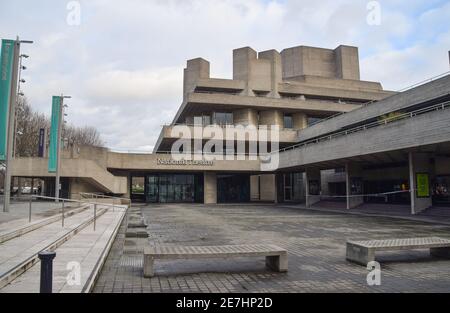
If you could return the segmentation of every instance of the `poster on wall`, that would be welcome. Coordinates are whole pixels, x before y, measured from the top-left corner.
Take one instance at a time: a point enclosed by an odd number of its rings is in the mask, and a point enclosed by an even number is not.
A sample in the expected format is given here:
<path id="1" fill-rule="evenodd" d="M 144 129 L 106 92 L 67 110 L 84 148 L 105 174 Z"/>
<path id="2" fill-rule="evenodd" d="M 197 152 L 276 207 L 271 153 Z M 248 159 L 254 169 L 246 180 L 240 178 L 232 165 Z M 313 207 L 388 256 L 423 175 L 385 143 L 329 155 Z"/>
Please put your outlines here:
<path id="1" fill-rule="evenodd" d="M 416 177 L 417 197 L 420 198 L 426 198 L 430 197 L 429 175 L 428 173 L 416 173 Z"/>

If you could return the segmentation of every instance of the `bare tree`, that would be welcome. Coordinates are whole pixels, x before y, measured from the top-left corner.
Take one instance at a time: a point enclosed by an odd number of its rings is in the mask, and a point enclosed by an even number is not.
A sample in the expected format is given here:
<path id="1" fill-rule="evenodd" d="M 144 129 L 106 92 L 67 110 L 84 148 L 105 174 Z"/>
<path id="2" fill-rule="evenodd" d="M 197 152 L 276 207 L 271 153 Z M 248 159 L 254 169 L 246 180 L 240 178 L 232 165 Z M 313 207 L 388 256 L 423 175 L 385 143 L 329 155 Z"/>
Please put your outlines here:
<path id="1" fill-rule="evenodd" d="M 103 146 L 104 144 L 97 129 L 93 127 L 89 126 L 81 127 L 77 127 L 70 125 L 65 127 L 64 132 L 64 138 L 68 140 L 69 143 L 73 143 L 79 145 Z"/>
<path id="2" fill-rule="evenodd" d="M 27 98 L 21 97 L 18 102 L 16 120 L 16 132 L 15 155 L 21 157 L 34 157 L 38 155 L 39 135 L 40 128 L 50 129 L 50 118 L 41 113 L 35 112 L 28 103 Z M 104 144 L 97 129 L 89 126 L 81 127 L 77 127 L 73 125 L 64 125 L 63 130 L 63 138 L 67 140 L 70 144 L 81 145 L 101 146 Z"/>
<path id="3" fill-rule="evenodd" d="M 50 121 L 43 113 L 33 112 L 25 97 L 21 97 L 18 102 L 16 114 L 16 128 L 15 151 L 15 156 L 28 157 L 38 156 L 39 132 L 40 128 L 48 128 L 50 125 Z"/>

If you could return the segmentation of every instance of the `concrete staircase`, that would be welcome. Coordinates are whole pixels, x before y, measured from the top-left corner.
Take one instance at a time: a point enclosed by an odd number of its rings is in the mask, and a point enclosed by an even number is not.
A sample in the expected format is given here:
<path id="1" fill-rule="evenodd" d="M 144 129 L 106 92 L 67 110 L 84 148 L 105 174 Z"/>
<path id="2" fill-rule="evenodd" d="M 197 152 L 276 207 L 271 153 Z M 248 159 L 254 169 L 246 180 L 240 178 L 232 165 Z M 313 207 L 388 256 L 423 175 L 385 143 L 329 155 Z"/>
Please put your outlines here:
<path id="1" fill-rule="evenodd" d="M 127 178 L 112 175 L 107 169 L 101 166 L 93 160 L 87 159 L 70 158 L 62 160 L 61 173 L 61 177 L 81 178 L 86 180 L 103 190 L 104 192 L 116 194 L 127 194 Z M 29 176 L 32 172 L 34 177 L 53 177 L 55 173 L 48 173 L 48 159 L 44 158 L 18 158 L 13 160 L 13 176 Z"/>

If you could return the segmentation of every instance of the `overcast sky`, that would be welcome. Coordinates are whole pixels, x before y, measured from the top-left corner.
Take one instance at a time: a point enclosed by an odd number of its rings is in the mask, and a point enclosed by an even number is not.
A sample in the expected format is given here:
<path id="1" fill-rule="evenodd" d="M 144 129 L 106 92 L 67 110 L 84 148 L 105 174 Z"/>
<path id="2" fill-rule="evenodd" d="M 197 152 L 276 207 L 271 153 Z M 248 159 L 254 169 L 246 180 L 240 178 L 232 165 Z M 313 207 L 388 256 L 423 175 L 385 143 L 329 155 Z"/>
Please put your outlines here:
<path id="1" fill-rule="evenodd" d="M 232 49 L 249 46 L 258 51 L 304 45 L 332 48 L 342 44 L 359 46 L 361 79 L 380 81 L 385 89 L 397 90 L 449 70 L 448 50 L 450 50 L 450 1 L 434 0 L 398 0 L 380 1 L 381 17 L 379 25 L 369 25 L 375 11 L 366 5 L 371 1 L 359 0 L 302 1 L 298 0 L 191 0 L 84 0 L 78 1 L 80 9 L 80 23 L 76 26 L 76 8 L 66 6 L 72 1 L 56 0 L 0 0 L 0 38 L 14 38 L 17 34 L 23 39 L 34 40 L 35 44 L 22 46 L 22 52 L 30 55 L 24 77 L 28 82 L 22 87 L 34 109 L 50 115 L 52 95 L 63 93 L 71 95 L 68 121 L 78 126 L 97 126 L 107 147 L 128 150 L 151 150 L 156 142 L 162 125 L 171 121 L 182 100 L 182 75 L 186 60 L 197 57 L 203 57 L 211 62 L 212 77 L 232 78 Z"/>

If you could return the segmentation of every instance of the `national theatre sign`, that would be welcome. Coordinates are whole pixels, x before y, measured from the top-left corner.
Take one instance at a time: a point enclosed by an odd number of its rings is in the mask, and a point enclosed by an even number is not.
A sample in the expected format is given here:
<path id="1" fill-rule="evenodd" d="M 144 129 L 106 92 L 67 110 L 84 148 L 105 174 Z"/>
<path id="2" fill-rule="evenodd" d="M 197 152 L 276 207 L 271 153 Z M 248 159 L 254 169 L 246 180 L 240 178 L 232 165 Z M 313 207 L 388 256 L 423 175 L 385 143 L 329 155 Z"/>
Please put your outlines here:
<path id="1" fill-rule="evenodd" d="M 211 160 L 186 160 L 162 159 L 158 158 L 157 161 L 157 165 L 172 165 L 191 166 L 213 166 L 214 162 Z"/>

